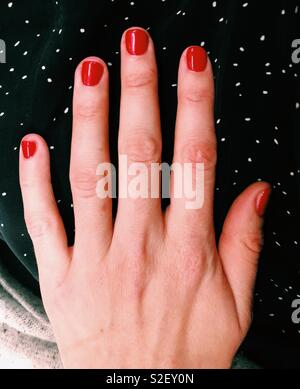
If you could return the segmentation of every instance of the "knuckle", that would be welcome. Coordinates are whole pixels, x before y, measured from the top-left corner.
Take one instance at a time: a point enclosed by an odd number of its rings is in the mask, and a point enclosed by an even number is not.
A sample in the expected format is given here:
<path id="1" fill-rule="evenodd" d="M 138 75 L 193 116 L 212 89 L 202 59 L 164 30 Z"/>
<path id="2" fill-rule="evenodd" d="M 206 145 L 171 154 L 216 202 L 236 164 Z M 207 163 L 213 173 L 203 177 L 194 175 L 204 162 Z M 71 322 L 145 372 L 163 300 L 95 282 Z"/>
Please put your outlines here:
<path id="1" fill-rule="evenodd" d="M 94 101 L 90 100 L 92 101 L 81 102 L 74 105 L 74 111 L 73 115 L 75 119 L 83 119 L 85 120 L 94 119 L 98 117 L 100 113 L 100 110 L 99 105 L 95 99 Z"/>
<path id="2" fill-rule="evenodd" d="M 123 142 L 120 148 L 120 154 L 126 154 L 131 162 L 143 163 L 156 162 L 160 160 L 161 152 L 161 143 L 153 137 L 146 135 L 139 135 L 134 138 L 128 139 Z"/>
<path id="3" fill-rule="evenodd" d="M 200 163 L 204 165 L 204 170 L 211 170 L 215 168 L 217 160 L 216 146 L 214 142 L 203 144 L 198 143 L 191 141 L 185 144 L 182 148 L 182 156 L 183 162 L 190 163 Z"/>
<path id="4" fill-rule="evenodd" d="M 72 188 L 72 191 L 76 192 L 76 196 L 77 195 L 82 198 L 92 198 L 96 197 L 97 180 L 96 169 L 89 169 L 76 168 L 71 170 L 70 176 L 70 180 Z"/>
<path id="5" fill-rule="evenodd" d="M 54 218 L 46 217 L 43 216 L 41 217 L 30 215 L 25 216 L 25 220 L 28 232 L 32 240 L 36 240 L 48 235 L 50 231 L 51 232 L 55 231 L 57 228 L 57 223 L 56 223 Z"/>
<path id="6" fill-rule="evenodd" d="M 126 289 L 130 298 L 141 298 L 145 289 L 146 285 L 146 269 L 144 261 L 142 257 L 134 255 L 128 255 L 127 259 L 126 264 L 123 265 L 124 270 L 123 275 L 123 282 Z"/>
<path id="7" fill-rule="evenodd" d="M 184 278 L 189 278 L 187 279 L 195 278 L 193 277 L 198 278 L 199 275 L 204 273 L 205 271 L 205 260 L 197 255 L 197 257 L 194 253 L 193 255 L 183 256 L 182 259 L 182 274 Z"/>
<path id="8" fill-rule="evenodd" d="M 259 255 L 262 249 L 263 245 L 263 238 L 261 233 L 259 232 L 255 233 L 249 233 L 245 235 L 241 238 L 241 243 L 246 249 L 257 256 L 258 255 Z"/>
<path id="9" fill-rule="evenodd" d="M 133 73 L 129 73 L 123 76 L 123 86 L 128 89 L 135 89 L 155 85 L 156 81 L 156 71 L 153 69 L 150 68 L 139 71 Z"/>
<path id="10" fill-rule="evenodd" d="M 214 98 L 214 96 L 213 91 L 209 88 L 200 88 L 196 85 L 194 86 L 193 86 L 188 89 L 182 90 L 179 94 L 179 100 L 188 101 L 186 102 L 193 103 L 205 103 L 209 102 L 212 103 Z"/>
<path id="11" fill-rule="evenodd" d="M 20 175 L 20 184 L 23 190 L 30 191 L 32 191 L 35 186 L 35 184 L 34 179 L 32 179 L 26 178 L 26 179 L 21 176 L 23 175 Z"/>
<path id="12" fill-rule="evenodd" d="M 210 260 L 208 253 L 204 250 L 199 249 L 199 244 L 189 248 L 183 247 L 181 249 L 180 262 L 179 264 L 182 277 L 188 281 L 189 283 L 193 281 L 198 282 L 203 276 L 211 273 L 213 268 L 214 261 Z"/>

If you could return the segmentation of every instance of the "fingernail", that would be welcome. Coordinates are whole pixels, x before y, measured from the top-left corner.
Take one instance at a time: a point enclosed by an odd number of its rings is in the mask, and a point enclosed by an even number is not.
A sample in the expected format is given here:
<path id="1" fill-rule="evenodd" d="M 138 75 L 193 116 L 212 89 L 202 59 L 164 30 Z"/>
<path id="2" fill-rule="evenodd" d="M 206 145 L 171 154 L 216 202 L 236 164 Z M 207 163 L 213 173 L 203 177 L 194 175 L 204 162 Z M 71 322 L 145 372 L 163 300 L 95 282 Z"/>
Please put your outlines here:
<path id="1" fill-rule="evenodd" d="M 256 204 L 256 209 L 259 216 L 262 217 L 264 216 L 266 210 L 270 197 L 272 191 L 270 187 L 260 192 L 257 197 Z"/>
<path id="2" fill-rule="evenodd" d="M 22 141 L 22 149 L 23 155 L 25 159 L 28 159 L 34 156 L 35 152 L 36 152 L 37 146 L 36 142 L 32 141 Z"/>
<path id="3" fill-rule="evenodd" d="M 132 29 L 127 31 L 125 40 L 126 42 L 126 47 L 129 54 L 134 55 L 141 55 L 145 54 L 148 48 L 149 42 L 149 37 L 147 33 L 143 30 L 139 29 Z"/>
<path id="4" fill-rule="evenodd" d="M 102 63 L 95 61 L 85 61 L 82 66 L 82 81 L 84 85 L 89 86 L 94 86 L 98 85 L 102 78 L 104 70 Z"/>
<path id="5" fill-rule="evenodd" d="M 196 72 L 201 72 L 205 70 L 207 63 L 207 54 L 205 50 L 202 47 L 198 46 L 193 46 L 189 48 L 188 48 L 186 56 L 187 58 L 187 65 L 190 70 Z"/>

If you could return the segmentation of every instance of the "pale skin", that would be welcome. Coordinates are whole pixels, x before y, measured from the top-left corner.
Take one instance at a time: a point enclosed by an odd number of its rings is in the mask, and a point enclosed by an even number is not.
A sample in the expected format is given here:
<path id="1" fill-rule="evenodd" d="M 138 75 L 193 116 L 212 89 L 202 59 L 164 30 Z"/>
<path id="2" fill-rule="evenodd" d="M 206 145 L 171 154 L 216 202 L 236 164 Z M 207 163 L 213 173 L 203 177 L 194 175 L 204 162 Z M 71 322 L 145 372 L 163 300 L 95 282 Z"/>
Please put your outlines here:
<path id="1" fill-rule="evenodd" d="M 74 247 L 68 247 L 65 231 L 52 190 L 48 147 L 43 139 L 35 134 L 27 135 L 23 140 L 36 142 L 36 154 L 27 160 L 20 152 L 20 182 L 22 191 L 26 224 L 33 243 L 37 260 L 43 301 L 55 334 L 64 368 L 229 368 L 235 354 L 248 331 L 251 320 L 251 303 L 262 239 L 263 216 L 259 211 L 259 202 L 263 193 L 269 189 L 269 184 L 261 182 L 253 184 L 236 199 L 226 219 L 220 241 L 216 243 L 213 218 L 213 201 L 216 159 L 216 139 L 214 127 L 214 85 L 210 61 L 202 72 L 193 72 L 187 66 L 185 50 L 179 65 L 177 121 L 175 131 L 174 162 L 205 163 L 205 199 L 203 208 L 196 210 L 186 210 L 183 199 L 172 199 L 166 213 L 162 211 L 160 199 L 119 199 L 116 221 L 112 219 L 112 199 L 98 199 L 95 189 L 97 182 L 96 170 L 99 163 L 109 161 L 108 136 L 108 96 L 109 82 L 107 66 L 100 58 L 92 57 L 87 59 L 102 63 L 104 67 L 103 77 L 97 86 L 83 85 L 81 74 L 83 62 L 79 64 L 75 74 L 73 113 L 73 135 L 71 155 L 70 180 L 73 196 L 76 230 Z M 148 163 L 160 161 L 162 149 L 159 106 L 157 94 L 157 72 L 153 42 L 150 37 L 148 49 L 143 55 L 135 56 L 127 52 L 123 36 L 121 43 L 121 72 L 122 88 L 118 153 L 127 155 L 130 161 Z"/>

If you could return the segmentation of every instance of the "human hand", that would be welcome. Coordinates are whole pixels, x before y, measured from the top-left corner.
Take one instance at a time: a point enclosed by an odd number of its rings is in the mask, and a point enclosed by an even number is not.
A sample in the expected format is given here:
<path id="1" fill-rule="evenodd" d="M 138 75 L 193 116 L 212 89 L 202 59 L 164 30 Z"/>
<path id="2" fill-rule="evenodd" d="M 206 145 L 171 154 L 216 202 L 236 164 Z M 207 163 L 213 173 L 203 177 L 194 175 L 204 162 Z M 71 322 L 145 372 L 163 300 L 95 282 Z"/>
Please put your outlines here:
<path id="1" fill-rule="evenodd" d="M 186 209 L 186 198 L 171 198 L 171 204 L 164 214 L 159 198 L 119 198 L 117 217 L 113 224 L 111 199 L 97 196 L 96 189 L 99 178 L 95 173 L 100 163 L 109 163 L 108 130 L 108 70 L 103 61 L 94 57 L 85 59 L 76 69 L 73 108 L 73 133 L 70 174 L 76 229 L 74 248 L 68 248 L 65 231 L 55 200 L 51 183 L 48 147 L 42 138 L 34 134 L 28 135 L 23 139 L 20 155 L 20 182 L 22 191 L 26 224 L 33 243 L 38 264 L 41 288 L 44 305 L 54 330 L 64 367 L 84 368 L 228 368 L 250 325 L 252 293 L 262 239 L 263 215 L 271 189 L 267 183 L 256 183 L 239 196 L 228 214 L 218 246 L 215 240 L 213 217 L 213 207 L 216 155 L 216 142 L 213 113 L 214 93 L 212 68 L 204 50 L 194 46 L 183 53 L 180 64 L 178 86 L 178 106 L 174 155 L 174 162 L 182 163 L 204 164 L 204 206 L 199 209 Z M 131 29 L 124 34 L 121 44 L 122 66 L 122 88 L 119 139 L 119 154 L 128 156 L 129 165 L 136 163 L 145 164 L 150 171 L 151 163 L 160 162 L 162 145 L 157 87 L 157 72 L 153 43 L 147 32 L 141 29 Z M 121 187 L 124 179 L 124 171 L 120 171 L 119 178 Z"/>

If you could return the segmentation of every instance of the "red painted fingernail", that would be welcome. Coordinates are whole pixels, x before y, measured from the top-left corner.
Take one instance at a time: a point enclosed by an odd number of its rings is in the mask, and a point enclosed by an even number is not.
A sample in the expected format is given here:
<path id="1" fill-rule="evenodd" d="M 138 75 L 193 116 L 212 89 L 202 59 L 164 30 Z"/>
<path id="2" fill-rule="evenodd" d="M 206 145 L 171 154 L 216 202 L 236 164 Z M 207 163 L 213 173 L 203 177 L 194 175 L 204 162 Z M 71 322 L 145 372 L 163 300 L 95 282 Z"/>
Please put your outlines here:
<path id="1" fill-rule="evenodd" d="M 127 31 L 125 40 L 126 42 L 126 47 L 129 54 L 134 55 L 141 55 L 145 54 L 148 48 L 149 42 L 149 37 L 147 33 L 143 30 L 139 29 L 132 29 Z"/>
<path id="2" fill-rule="evenodd" d="M 205 70 L 207 63 L 207 54 L 206 52 L 202 47 L 198 46 L 193 46 L 189 48 L 188 49 L 186 54 L 187 60 L 187 65 L 190 70 L 196 72 L 201 72 Z"/>
<path id="3" fill-rule="evenodd" d="M 82 66 L 82 81 L 84 85 L 89 86 L 94 86 L 98 85 L 102 78 L 104 70 L 102 63 L 95 61 L 85 61 Z"/>
<path id="4" fill-rule="evenodd" d="M 259 193 L 257 197 L 256 204 L 256 209 L 259 216 L 262 217 L 264 216 L 270 197 L 271 193 L 272 192 L 271 187 L 269 187 Z"/>
<path id="5" fill-rule="evenodd" d="M 36 142 L 32 141 L 22 141 L 22 149 L 23 155 L 25 159 L 28 159 L 34 156 L 35 152 L 36 152 L 37 146 Z"/>

